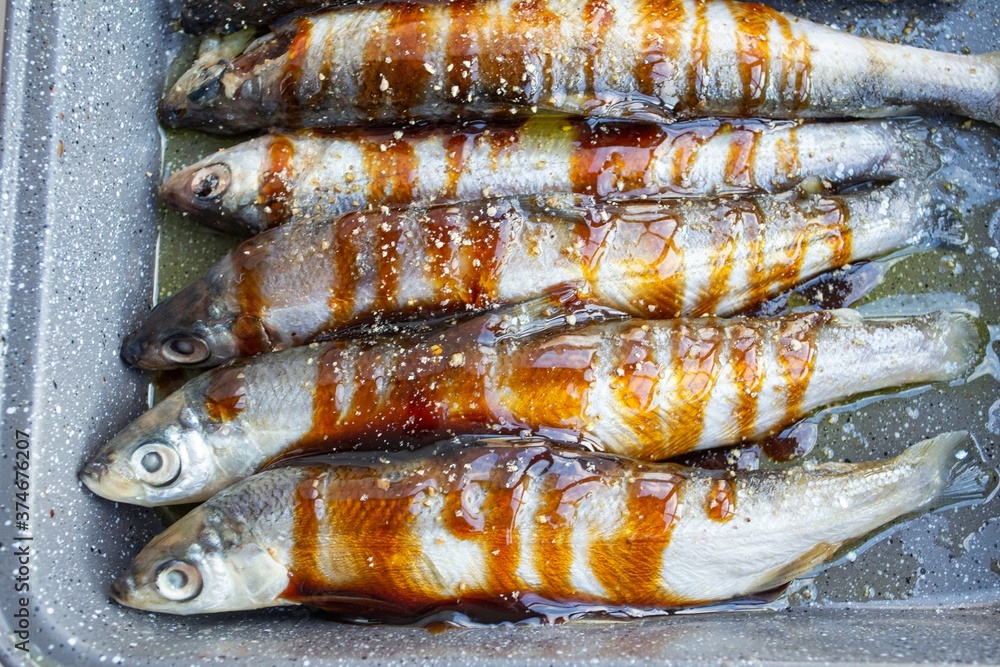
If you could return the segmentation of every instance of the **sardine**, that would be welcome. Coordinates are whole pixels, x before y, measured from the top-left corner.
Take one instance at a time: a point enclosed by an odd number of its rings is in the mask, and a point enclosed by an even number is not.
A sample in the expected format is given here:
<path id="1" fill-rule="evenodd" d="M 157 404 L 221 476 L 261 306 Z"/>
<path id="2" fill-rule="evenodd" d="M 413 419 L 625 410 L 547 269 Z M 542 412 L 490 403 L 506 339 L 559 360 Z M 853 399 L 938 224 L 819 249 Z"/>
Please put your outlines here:
<path id="1" fill-rule="evenodd" d="M 324 127 L 492 117 L 551 111 L 569 114 L 671 122 L 696 117 L 859 118 L 946 112 L 994 123 L 1000 122 L 1000 54 L 954 55 L 863 38 L 786 15 L 761 5 L 718 0 L 457 0 L 445 4 L 428 0 L 355 7 L 291 18 L 232 58 L 226 49 L 206 48 L 163 98 L 159 114 L 165 125 L 231 133 L 274 127 Z"/>
<path id="2" fill-rule="evenodd" d="M 518 125 L 473 124 L 460 128 L 409 128 L 397 130 L 311 131 L 263 136 L 214 154 L 171 175 L 159 192 L 168 204 L 226 232 L 249 236 L 289 221 L 332 218 L 352 211 L 422 204 L 442 204 L 506 196 L 575 193 L 614 200 L 736 193 L 772 193 L 787 190 L 810 178 L 839 184 L 872 181 L 889 182 L 905 176 L 916 177 L 934 164 L 924 130 L 913 125 L 876 121 L 803 125 L 749 121 L 702 121 L 665 126 L 651 123 L 611 121 L 581 121 L 538 116 Z"/>
<path id="3" fill-rule="evenodd" d="M 201 278 L 157 306 L 123 343 L 122 358 L 128 363 L 151 369 L 218 364 L 233 358 L 305 344 L 351 325 L 445 316 L 533 298 L 564 284 L 573 284 L 587 300 L 637 316 L 663 318 L 685 315 L 728 315 L 758 303 L 824 271 L 951 234 L 932 211 L 929 196 L 901 182 L 897 186 L 857 195 L 795 199 L 753 198 L 596 205 L 548 210 L 534 200 L 502 201 L 418 211 L 350 214 L 334 222 L 316 221 L 273 229 L 239 246 Z"/>
<path id="4" fill-rule="evenodd" d="M 605 452 L 649 460 L 663 460 L 685 452 L 764 438 L 816 409 L 860 394 L 908 384 L 952 380 L 965 374 L 981 354 L 979 329 L 968 316 L 941 312 L 913 318 L 866 320 L 853 310 L 816 311 L 770 319 L 589 320 L 612 317 L 613 313 L 581 309 L 574 302 L 546 317 L 547 299 L 477 316 L 450 327 L 374 340 L 341 339 L 261 356 L 209 371 L 190 381 L 112 439 L 81 472 L 82 479 L 96 493 L 110 499 L 148 505 L 203 500 L 272 461 L 301 453 L 390 446 L 404 436 L 419 439 L 485 432 L 537 435 Z"/>
<path id="5" fill-rule="evenodd" d="M 967 433 L 957 431 L 924 441 L 885 461 L 812 464 L 780 471 L 729 474 L 560 449 L 538 442 L 498 439 L 442 444 L 416 456 L 335 457 L 264 471 L 216 495 L 151 541 L 112 586 L 112 596 L 122 604 L 148 611 L 190 614 L 306 604 L 353 619 L 411 621 L 444 610 L 486 613 L 495 621 L 540 616 L 551 621 L 594 614 L 630 617 L 743 597 L 778 587 L 816 570 L 842 550 L 894 522 L 932 510 L 983 502 L 995 491 L 998 480 Z"/>

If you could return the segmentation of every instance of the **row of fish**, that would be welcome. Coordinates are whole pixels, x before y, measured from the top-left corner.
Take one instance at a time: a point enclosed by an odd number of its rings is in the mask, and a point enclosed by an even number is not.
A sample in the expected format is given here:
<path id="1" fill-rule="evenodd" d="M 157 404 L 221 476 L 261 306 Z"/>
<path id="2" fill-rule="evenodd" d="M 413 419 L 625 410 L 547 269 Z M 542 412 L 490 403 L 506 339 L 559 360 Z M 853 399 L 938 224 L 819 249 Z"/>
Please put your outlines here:
<path id="1" fill-rule="evenodd" d="M 111 589 L 119 602 L 143 609 L 189 614 L 301 603 L 357 620 L 410 620 L 448 609 L 486 620 L 527 617 L 636 616 L 761 594 L 811 572 L 903 518 L 989 499 L 998 479 L 967 433 L 942 434 L 884 462 L 807 464 L 778 471 L 712 471 L 661 461 L 694 451 L 761 441 L 822 407 L 906 385 L 963 380 L 981 358 L 984 338 L 974 317 L 949 311 L 870 318 L 848 308 L 788 312 L 779 302 L 790 289 L 862 263 L 962 241 L 954 217 L 921 181 L 941 163 L 922 122 L 883 118 L 931 110 L 1000 123 L 1000 55 L 958 56 L 862 39 L 755 5 L 717 0 L 478 0 L 340 5 L 302 0 L 187 0 L 182 21 L 187 30 L 232 33 L 204 38 L 194 65 L 167 91 L 159 112 L 164 125 L 227 134 L 276 128 L 177 171 L 161 187 L 162 200 L 200 222 L 248 238 L 197 280 L 158 305 L 121 345 L 124 361 L 149 370 L 210 367 L 125 428 L 83 467 L 80 480 L 102 497 L 151 507 L 205 501 L 148 545 Z"/>

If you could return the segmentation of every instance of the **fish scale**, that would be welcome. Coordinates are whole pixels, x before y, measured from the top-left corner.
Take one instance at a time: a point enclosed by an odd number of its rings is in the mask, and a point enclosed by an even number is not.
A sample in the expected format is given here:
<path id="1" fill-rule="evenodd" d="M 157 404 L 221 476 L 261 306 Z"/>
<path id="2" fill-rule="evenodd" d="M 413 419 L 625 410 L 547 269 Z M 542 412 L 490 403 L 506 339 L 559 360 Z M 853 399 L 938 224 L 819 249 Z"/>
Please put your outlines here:
<path id="1" fill-rule="evenodd" d="M 253 235 L 275 225 L 293 221 L 332 218 L 353 211 L 418 204 L 442 204 L 513 195 L 573 193 L 620 200 L 629 199 L 785 191 L 808 179 L 840 184 L 868 181 L 888 182 L 904 176 L 916 177 L 937 161 L 929 155 L 926 129 L 916 122 L 867 121 L 800 125 L 790 122 L 707 120 L 670 125 L 535 117 L 519 123 L 474 123 L 459 127 L 405 128 L 398 130 L 317 130 L 267 135 L 215 153 L 172 174 L 159 190 L 164 201 L 207 224 L 242 235 Z"/>
<path id="2" fill-rule="evenodd" d="M 941 312 L 912 318 L 868 320 L 849 310 L 808 312 L 769 319 L 602 320 L 616 313 L 541 300 L 468 319 L 445 328 L 372 340 L 343 339 L 272 353 L 210 371 L 188 383 L 110 441 L 85 468 L 84 478 L 96 492 L 115 499 L 148 504 L 203 499 L 274 460 L 314 452 L 383 447 L 402 438 L 426 439 L 464 433 L 528 433 L 640 459 L 659 460 L 686 452 L 762 438 L 825 405 L 889 387 L 961 378 L 973 365 L 981 340 L 974 322 L 964 315 Z M 176 448 L 182 452 L 174 482 L 153 487 L 145 486 L 137 458 L 150 441 L 169 459 Z M 239 403 L 239 407 L 219 415 L 215 405 Z"/>
<path id="3" fill-rule="evenodd" d="M 514 115 L 545 111 L 582 115 L 667 121 L 712 116 L 757 116 L 773 118 L 880 117 L 924 111 L 954 113 L 993 123 L 1000 121 L 1000 71 L 997 54 L 967 57 L 864 39 L 780 13 L 762 5 L 717 0 L 489 0 L 447 3 L 389 2 L 290 18 L 234 59 L 209 46 L 164 97 L 159 114 L 165 125 L 229 133 L 272 127 L 345 126 Z"/>
<path id="4" fill-rule="evenodd" d="M 820 273 L 906 247 L 932 244 L 945 230 L 931 210 L 928 195 L 902 182 L 863 194 L 825 197 L 733 198 L 635 203 L 596 203 L 521 199 L 402 211 L 353 213 L 334 221 L 316 221 L 271 229 L 238 247 L 199 280 L 159 304 L 123 343 L 122 356 L 129 363 L 152 369 L 191 365 L 214 365 L 230 359 L 297 346 L 358 325 L 448 316 L 520 302 L 572 284 L 586 300 L 637 316 L 728 315 L 753 306 Z M 181 339 L 204 354 L 179 359 L 170 346 Z"/>
<path id="5" fill-rule="evenodd" d="M 827 463 L 776 472 L 716 472 L 563 449 L 537 440 L 478 437 L 437 444 L 418 453 L 318 458 L 268 470 L 228 488 L 177 522 L 142 551 L 111 589 L 116 600 L 136 608 L 182 614 L 304 604 L 353 619 L 412 621 L 442 610 L 462 611 L 474 617 L 511 620 L 537 616 L 554 620 L 598 614 L 636 616 L 726 600 L 768 590 L 816 569 L 839 550 L 896 520 L 929 511 L 983 501 L 995 491 L 996 479 L 967 433 L 950 433 L 915 445 L 894 459 L 853 464 Z M 221 532 L 231 536 L 221 548 L 201 549 Z M 183 573 L 179 591 L 162 572 Z"/>

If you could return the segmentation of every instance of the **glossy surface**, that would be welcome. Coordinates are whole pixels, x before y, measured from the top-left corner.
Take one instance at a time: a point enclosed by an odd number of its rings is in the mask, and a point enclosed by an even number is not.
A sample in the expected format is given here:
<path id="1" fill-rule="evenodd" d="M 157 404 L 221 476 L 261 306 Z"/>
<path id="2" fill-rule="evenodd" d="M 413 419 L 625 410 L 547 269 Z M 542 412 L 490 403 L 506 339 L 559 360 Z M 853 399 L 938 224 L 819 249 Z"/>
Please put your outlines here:
<path id="1" fill-rule="evenodd" d="M 971 317 L 943 312 L 912 318 L 866 320 L 849 310 L 811 312 L 768 319 L 601 320 L 608 313 L 541 301 L 482 315 L 444 328 L 373 340 L 343 339 L 265 355 L 210 371 L 191 381 L 117 435 L 84 469 L 81 477 L 90 488 L 104 497 L 154 505 L 201 499 L 273 461 L 305 453 L 393 447 L 408 438 L 418 441 L 464 433 L 532 434 L 638 459 L 661 460 L 689 451 L 763 438 L 818 408 L 860 394 L 908 384 L 956 379 L 967 373 L 980 354 L 981 337 Z M 131 452 L 149 440 L 170 442 L 185 464 L 175 483 L 155 486 L 144 484 Z"/>
<path id="2" fill-rule="evenodd" d="M 299 17 L 277 26 L 273 36 L 254 42 L 244 53 L 230 60 L 209 48 L 163 99 L 161 118 L 166 125 L 229 133 L 271 127 L 336 126 L 520 114 L 545 110 L 584 115 L 667 120 L 711 116 L 812 117 L 878 117 L 924 111 L 947 111 L 991 122 L 1000 121 L 1000 70 L 996 56 L 958 56 L 861 39 L 779 13 L 762 5 L 713 0 L 458 0 L 450 3 L 387 3 Z"/>
<path id="3" fill-rule="evenodd" d="M 615 200 L 786 191 L 806 180 L 841 185 L 870 181 L 887 182 L 906 176 L 916 179 L 937 164 L 924 125 L 911 121 L 868 121 L 801 125 L 789 122 L 703 120 L 665 126 L 652 123 L 563 119 L 538 116 L 516 124 L 471 122 L 456 126 L 391 130 L 310 131 L 267 135 L 215 153 L 169 176 L 159 194 L 170 205 L 213 227 L 246 236 L 289 221 L 329 219 L 351 211 L 420 204 L 454 203 L 492 197 L 573 193 Z"/>
<path id="4" fill-rule="evenodd" d="M 916 445 L 894 459 L 856 464 L 826 464 L 775 472 L 712 473 L 696 469 L 558 449 L 538 441 L 490 438 L 440 444 L 415 454 L 330 457 L 265 471 L 219 494 L 150 543 L 111 590 L 118 601 L 141 609 L 185 614 L 303 603 L 352 619 L 408 621 L 441 612 L 460 612 L 477 619 L 506 620 L 537 616 L 553 621 L 592 615 L 639 616 L 754 594 L 779 586 L 827 561 L 845 542 L 856 540 L 892 520 L 937 508 L 980 502 L 994 493 L 996 478 L 967 434 L 954 432 Z"/>
<path id="5" fill-rule="evenodd" d="M 140 329 L 123 341 L 122 356 L 128 363 L 156 369 L 188 365 L 214 365 L 229 359 L 301 345 L 354 325 L 445 316 L 522 301 L 570 284 L 583 299 L 637 316 L 728 315 L 755 305 L 824 271 L 914 245 L 928 244 L 948 226 L 939 224 L 923 192 L 902 185 L 858 195 L 822 197 L 740 198 L 624 204 L 580 204 L 553 199 L 554 209 L 535 199 L 509 200 L 423 210 L 354 213 L 333 221 L 299 223 L 266 232 L 240 245 L 199 280 L 157 306 Z M 171 342 L 180 338 L 208 347 L 211 356 L 186 364 L 169 351 Z"/>

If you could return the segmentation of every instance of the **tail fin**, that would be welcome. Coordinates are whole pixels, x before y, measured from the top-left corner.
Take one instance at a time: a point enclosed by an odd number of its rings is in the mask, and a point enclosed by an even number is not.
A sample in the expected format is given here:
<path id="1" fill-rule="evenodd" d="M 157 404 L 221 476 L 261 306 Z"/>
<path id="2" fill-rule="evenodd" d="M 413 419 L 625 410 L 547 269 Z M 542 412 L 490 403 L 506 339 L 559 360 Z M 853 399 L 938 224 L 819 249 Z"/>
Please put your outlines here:
<path id="1" fill-rule="evenodd" d="M 940 151 L 931 141 L 930 131 L 923 119 L 901 119 L 894 122 L 895 133 L 897 137 L 900 154 L 899 164 L 891 166 L 890 171 L 895 171 L 900 176 L 922 179 L 928 176 L 942 166 Z"/>
<path id="2" fill-rule="evenodd" d="M 992 103 L 986 113 L 985 117 L 978 119 L 1000 126 L 1000 50 L 982 54 L 982 59 L 992 66 L 996 75 L 995 78 L 995 92 Z"/>
<path id="3" fill-rule="evenodd" d="M 928 501 L 926 509 L 935 510 L 958 507 L 981 503 L 992 497 L 998 486 L 998 473 L 985 460 L 975 440 L 964 430 L 942 434 L 911 446 L 899 456 L 899 461 L 908 461 L 917 466 L 926 467 L 935 473 L 938 481 L 937 491 Z"/>

